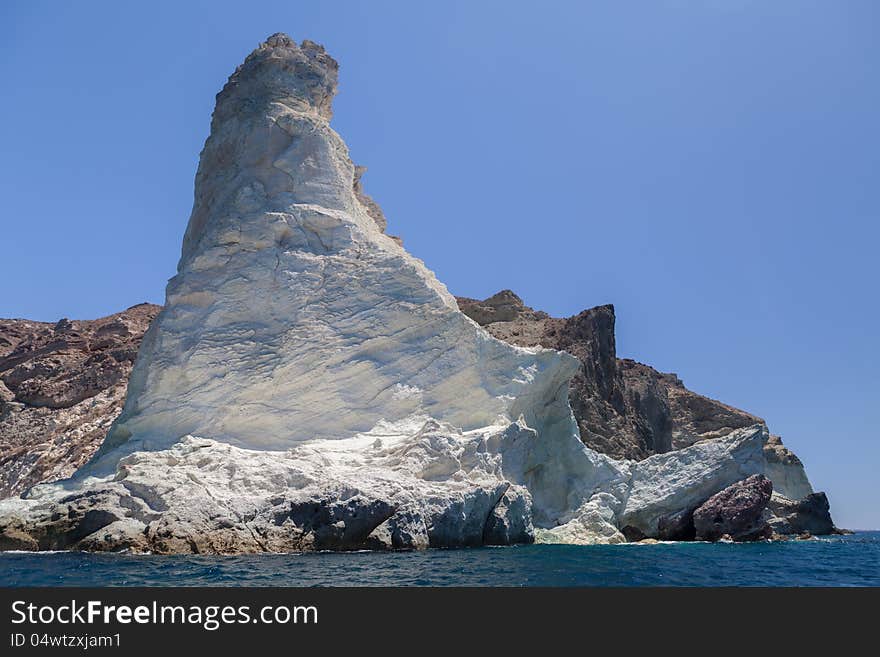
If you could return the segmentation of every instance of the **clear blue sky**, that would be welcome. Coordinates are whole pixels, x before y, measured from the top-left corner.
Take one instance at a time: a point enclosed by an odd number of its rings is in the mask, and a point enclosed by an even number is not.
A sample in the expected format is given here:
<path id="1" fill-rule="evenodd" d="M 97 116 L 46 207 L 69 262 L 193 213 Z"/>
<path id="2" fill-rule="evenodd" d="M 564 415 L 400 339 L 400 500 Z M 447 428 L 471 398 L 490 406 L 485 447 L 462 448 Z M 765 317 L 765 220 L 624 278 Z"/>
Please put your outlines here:
<path id="1" fill-rule="evenodd" d="M 346 140 L 356 161 L 370 167 L 364 181 L 411 252 L 422 258 L 456 294 L 480 297 L 511 287 L 531 305 L 564 316 L 607 301 L 617 305 L 619 353 L 679 374 L 690 388 L 761 415 L 806 462 L 815 487 L 827 490 L 839 525 L 880 528 L 878 244 L 880 240 L 880 5 L 872 0 L 839 2 L 718 0 L 702 2 L 287 2 L 5 2 L 0 5 L 0 227 L 0 315 L 47 320 L 99 317 L 142 301 L 163 302 L 165 281 L 173 274 L 192 201 L 192 182 L 216 92 L 243 57 L 271 32 L 321 41 L 342 64 L 334 125 Z"/>

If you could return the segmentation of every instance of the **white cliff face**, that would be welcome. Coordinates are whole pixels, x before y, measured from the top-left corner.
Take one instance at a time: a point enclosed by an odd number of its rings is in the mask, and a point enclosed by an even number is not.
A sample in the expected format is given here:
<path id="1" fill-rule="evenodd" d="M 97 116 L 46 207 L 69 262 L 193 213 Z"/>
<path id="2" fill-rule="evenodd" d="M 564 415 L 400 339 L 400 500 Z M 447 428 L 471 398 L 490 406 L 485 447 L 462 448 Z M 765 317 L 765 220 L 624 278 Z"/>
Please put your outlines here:
<path id="1" fill-rule="evenodd" d="M 539 541 L 583 543 L 624 541 L 620 528 L 631 526 L 648 536 L 656 535 L 659 517 L 697 504 L 734 481 L 764 470 L 765 431 L 757 426 L 640 462 L 616 461 L 583 446 L 568 403 L 568 383 L 579 362 L 563 351 L 518 348 L 493 338 L 459 311 L 454 299 L 428 269 L 383 232 L 385 219 L 359 186 L 360 174 L 340 137 L 328 126 L 338 67 L 319 45 L 275 35 L 251 54 L 221 91 L 196 178 L 195 200 L 176 276 L 168 284 L 166 305 L 145 336 L 129 385 L 125 408 L 96 457 L 69 482 L 34 488 L 28 499 L 0 501 L 0 549 L 131 549 L 161 552 L 234 552 L 471 545 Z"/>

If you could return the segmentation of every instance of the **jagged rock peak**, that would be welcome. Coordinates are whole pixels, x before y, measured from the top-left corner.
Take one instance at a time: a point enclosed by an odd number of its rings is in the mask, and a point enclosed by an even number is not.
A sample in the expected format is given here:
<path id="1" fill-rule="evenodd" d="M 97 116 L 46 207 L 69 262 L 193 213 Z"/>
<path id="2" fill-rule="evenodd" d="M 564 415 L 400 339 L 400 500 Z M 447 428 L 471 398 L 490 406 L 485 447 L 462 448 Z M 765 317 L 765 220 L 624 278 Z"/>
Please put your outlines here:
<path id="1" fill-rule="evenodd" d="M 482 326 L 498 322 L 509 322 L 521 319 L 535 320 L 549 318 L 547 314 L 541 311 L 537 311 L 527 306 L 519 296 L 509 289 L 504 289 L 483 300 L 479 300 L 463 297 L 457 298 L 460 309 L 472 319 Z"/>
<path id="2" fill-rule="evenodd" d="M 320 44 L 305 39 L 300 45 L 284 33 L 277 33 L 270 36 L 254 50 L 236 70 L 217 97 L 216 118 L 225 118 L 226 113 L 237 113 L 250 106 L 258 109 L 268 103 L 279 102 L 297 111 L 315 113 L 329 121 L 332 116 L 332 101 L 337 91 L 338 64 Z"/>

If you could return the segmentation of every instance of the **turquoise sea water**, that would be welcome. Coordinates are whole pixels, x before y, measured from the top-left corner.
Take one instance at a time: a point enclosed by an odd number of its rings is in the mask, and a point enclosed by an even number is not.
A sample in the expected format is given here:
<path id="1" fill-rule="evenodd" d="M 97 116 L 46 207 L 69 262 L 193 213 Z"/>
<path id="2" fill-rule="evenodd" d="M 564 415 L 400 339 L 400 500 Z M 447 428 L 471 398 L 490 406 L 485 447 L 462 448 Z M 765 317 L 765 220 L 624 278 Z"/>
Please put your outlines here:
<path id="1" fill-rule="evenodd" d="M 880 530 L 804 541 L 743 544 L 680 543 L 676 544 L 600 546 L 573 546 L 547 545 L 392 553 L 372 552 L 234 556 L 165 556 L 71 553 L 0 553 L 0 585 L 9 586 L 182 586 L 530 586 L 880 586 Z"/>

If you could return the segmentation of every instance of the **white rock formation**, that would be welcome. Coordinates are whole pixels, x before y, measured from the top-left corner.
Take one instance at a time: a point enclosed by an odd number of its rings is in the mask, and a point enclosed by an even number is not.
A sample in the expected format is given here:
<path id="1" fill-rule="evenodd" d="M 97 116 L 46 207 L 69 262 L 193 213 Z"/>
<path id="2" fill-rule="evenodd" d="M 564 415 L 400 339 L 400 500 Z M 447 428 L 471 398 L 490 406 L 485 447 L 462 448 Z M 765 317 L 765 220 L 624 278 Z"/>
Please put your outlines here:
<path id="1" fill-rule="evenodd" d="M 766 437 L 761 427 L 740 430 L 716 441 L 701 442 L 678 453 L 655 456 L 641 462 L 611 462 L 583 447 L 566 454 L 576 468 L 565 468 L 561 459 L 547 457 L 542 438 L 521 423 L 464 433 L 450 425 L 427 420 L 420 426 L 411 422 L 380 424 L 371 431 L 345 440 L 317 440 L 300 443 L 286 451 L 247 450 L 222 442 L 187 436 L 166 450 L 135 452 L 121 459 L 114 478 L 86 478 L 62 501 L 57 485 L 38 486 L 27 500 L 0 501 L 1 545 L 18 549 L 129 549 L 158 552 L 232 553 L 316 549 L 438 547 L 529 542 L 535 533 L 539 542 L 580 543 L 618 543 L 626 540 L 617 527 L 636 526 L 647 536 L 655 534 L 659 517 L 699 505 L 711 494 L 764 467 L 760 451 Z M 564 477 L 575 477 L 578 485 L 567 488 L 558 484 Z M 556 492 L 568 492 L 566 500 L 552 499 Z M 544 528 L 532 530 L 532 518 Z"/>
<path id="2" fill-rule="evenodd" d="M 574 432 L 566 399 L 566 384 L 578 364 L 569 355 L 549 350 L 516 348 L 493 338 L 458 311 L 454 298 L 426 267 L 385 234 L 355 193 L 356 169 L 341 138 L 329 127 L 331 101 L 336 89 L 337 64 L 318 45 L 305 41 L 301 47 L 284 35 L 275 35 L 250 55 L 221 91 L 196 178 L 195 203 L 176 276 L 168 284 L 166 305 L 145 339 L 130 382 L 126 406 L 100 456 L 121 445 L 104 463 L 113 465 L 123 451 L 165 449 L 187 434 L 204 436 L 244 448 L 277 450 L 315 439 L 344 439 L 373 428 L 380 421 L 395 422 L 418 414 L 468 430 L 517 419 L 522 414 L 531 428 L 570 435 Z"/>
<path id="3" fill-rule="evenodd" d="M 0 547 L 219 552 L 278 551 L 319 548 L 456 546 L 529 541 L 536 525 L 538 540 L 581 543 L 622 541 L 621 526 L 634 526 L 646 535 L 656 534 L 658 517 L 701 501 L 736 480 L 766 468 L 761 452 L 767 434 L 758 426 L 637 463 L 613 460 L 582 445 L 568 402 L 568 381 L 579 365 L 574 357 L 554 350 L 517 348 L 494 338 L 460 312 L 453 297 L 425 266 L 384 233 L 384 216 L 363 192 L 343 141 L 329 126 L 338 66 L 319 45 L 274 34 L 245 60 L 220 93 L 196 178 L 195 200 L 176 276 L 168 284 L 166 305 L 144 339 L 130 382 L 124 410 L 95 459 L 67 483 L 34 488 L 28 499 L 0 502 Z"/>

